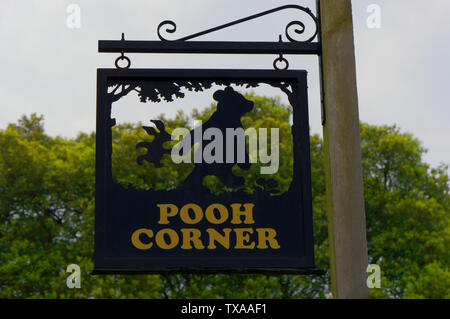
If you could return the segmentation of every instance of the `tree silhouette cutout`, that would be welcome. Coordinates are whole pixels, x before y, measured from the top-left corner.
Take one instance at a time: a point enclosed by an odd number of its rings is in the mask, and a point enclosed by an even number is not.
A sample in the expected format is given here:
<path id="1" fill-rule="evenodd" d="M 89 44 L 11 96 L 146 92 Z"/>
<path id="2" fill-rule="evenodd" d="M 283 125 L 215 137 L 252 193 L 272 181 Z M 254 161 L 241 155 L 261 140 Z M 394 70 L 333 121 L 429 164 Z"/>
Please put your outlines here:
<path id="1" fill-rule="evenodd" d="M 107 86 L 113 89 L 107 94 L 111 102 L 117 101 L 124 96 L 133 91 L 137 93 L 141 102 L 160 102 L 163 100 L 167 102 L 172 102 L 176 98 L 185 98 L 185 93 L 181 91 L 184 89 L 191 92 L 201 92 L 211 88 L 213 84 L 228 86 L 233 84 L 247 88 L 257 87 L 259 82 L 238 81 L 240 82 L 214 80 L 216 81 L 174 81 L 170 82 L 164 81 L 146 81 L 134 83 L 131 81 L 120 83 L 112 83 Z"/>
<path id="2" fill-rule="evenodd" d="M 115 119 L 111 119 L 111 110 L 112 104 L 131 92 L 135 92 L 142 103 L 152 102 L 157 103 L 164 101 L 171 102 L 177 99 L 181 99 L 185 97 L 185 92 L 202 92 L 206 90 L 211 89 L 213 85 L 231 87 L 233 85 L 244 88 L 255 88 L 262 84 L 266 84 L 279 89 L 286 94 L 291 105 L 296 105 L 296 96 L 293 89 L 292 83 L 266 80 L 267 81 L 229 80 L 196 80 L 192 81 L 186 80 L 119 80 L 108 82 L 108 91 L 107 95 L 109 104 L 108 114 L 110 119 L 110 128 L 116 124 Z M 143 165 L 143 160 L 154 164 L 155 168 L 160 168 L 164 165 L 161 162 L 164 154 L 170 154 L 172 150 L 163 148 L 164 143 L 171 140 L 170 134 L 166 132 L 164 122 L 157 120 L 151 120 L 155 125 L 158 130 L 153 127 L 143 126 L 143 129 L 154 138 L 151 142 L 143 141 L 137 144 L 135 148 L 147 148 L 146 154 L 138 156 L 136 160 L 139 165 Z M 235 176 L 227 171 L 231 171 L 231 167 L 227 170 L 215 167 L 214 173 L 208 175 L 216 175 L 227 186 L 233 188 L 243 184 L 242 177 Z M 202 170 L 194 170 L 183 183 L 183 187 L 188 188 L 202 179 L 206 171 L 211 171 L 211 166 Z M 259 179 L 256 185 L 262 190 L 273 194 L 278 191 L 275 180 L 265 180 Z M 108 145 L 107 150 L 110 157 L 112 153 L 112 147 Z M 107 131 L 107 139 L 111 141 L 111 130 Z M 196 175 L 200 176 L 197 178 L 192 178 Z M 107 172 L 111 171 L 109 167 Z"/>

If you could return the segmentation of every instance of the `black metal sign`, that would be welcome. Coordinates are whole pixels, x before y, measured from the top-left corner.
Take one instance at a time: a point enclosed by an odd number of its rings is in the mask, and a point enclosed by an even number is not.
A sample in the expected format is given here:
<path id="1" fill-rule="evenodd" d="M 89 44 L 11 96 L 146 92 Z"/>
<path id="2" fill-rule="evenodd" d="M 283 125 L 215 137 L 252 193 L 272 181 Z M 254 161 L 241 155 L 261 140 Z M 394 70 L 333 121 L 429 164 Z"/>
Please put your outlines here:
<path id="1" fill-rule="evenodd" d="M 308 117 L 306 71 L 218 70 L 118 70 L 104 69 L 98 71 L 97 163 L 96 186 L 96 232 L 95 267 L 97 272 L 114 271 L 206 270 L 290 270 L 314 267 L 313 252 Z M 121 183 L 114 178 L 112 171 L 112 137 L 111 130 L 115 122 L 111 117 L 112 103 L 135 89 L 143 102 L 154 103 L 164 98 L 168 100 L 181 99 L 184 91 L 193 90 L 204 91 L 219 86 L 213 94 L 218 109 L 201 126 L 188 132 L 180 141 L 187 140 L 189 153 L 194 143 L 197 130 L 203 144 L 194 151 L 193 168 L 179 184 L 168 190 L 141 189 Z M 283 191 L 278 190 L 272 174 L 261 175 L 253 184 L 253 189 L 243 189 L 245 178 L 234 173 L 232 168 L 237 165 L 248 171 L 252 164 L 249 155 L 248 148 L 244 146 L 243 160 L 239 162 L 238 132 L 230 139 L 227 130 L 245 132 L 241 119 L 246 113 L 252 112 L 254 104 L 232 87 L 256 87 L 262 84 L 267 84 L 280 90 L 280 94 L 286 94 L 293 111 L 293 120 L 291 141 L 293 158 L 292 179 L 288 188 Z M 161 170 L 163 156 L 171 157 L 175 150 L 163 146 L 171 137 L 163 121 L 155 120 L 156 129 L 149 125 L 142 128 L 154 137 L 148 141 L 141 141 L 135 147 L 145 149 L 136 159 L 136 168 L 144 162 L 153 163 L 149 167 Z M 225 140 L 219 154 L 213 154 L 213 161 L 195 159 L 197 154 L 205 156 L 210 140 L 203 137 L 212 128 L 216 129 L 216 137 L 221 135 Z M 215 176 L 229 190 L 216 195 L 203 185 L 206 176 Z M 171 158 L 171 162 L 182 165 L 186 163 Z M 288 140 L 279 140 L 280 145 L 287 144 Z"/>
<path id="2" fill-rule="evenodd" d="M 99 69 L 97 75 L 96 195 L 95 222 L 95 273 L 209 272 L 272 272 L 297 273 L 314 272 L 312 211 L 309 140 L 307 84 L 307 71 L 295 70 L 128 69 L 130 62 L 123 52 L 222 53 L 240 53 L 235 43 L 193 42 L 154 42 L 125 41 L 123 37 L 120 43 L 100 41 L 100 52 L 122 52 L 116 63 L 117 69 Z M 123 146 L 114 143 L 113 132 L 117 120 L 111 115 L 116 103 L 126 96 L 134 96 L 151 107 L 162 101 L 174 103 L 199 92 L 209 92 L 216 106 L 198 126 L 173 127 L 163 119 L 143 119 L 144 125 L 135 129 L 143 136 L 134 146 L 130 163 L 124 159 L 114 160 L 114 151 Z M 243 119 L 247 116 L 255 116 L 258 110 L 247 92 L 262 86 L 269 87 L 285 97 L 292 110 L 292 118 L 284 124 L 288 133 L 281 134 L 278 127 L 250 128 Z M 317 31 L 298 47 L 285 43 L 269 44 L 267 53 L 279 48 L 280 57 L 274 62 L 287 62 L 281 53 L 308 54 L 319 51 L 316 43 L 310 41 L 317 36 Z M 147 170 L 148 176 L 145 186 L 119 176 L 121 164 L 132 170 Z M 264 42 L 248 47 L 249 53 L 264 53 Z M 262 13 L 262 15 L 288 8 L 305 9 L 298 6 L 286 6 Z M 279 149 L 287 147 L 289 156 L 279 158 Z M 176 26 L 170 21 L 163 21 L 158 28 L 158 35 L 163 25 Z M 125 68 L 120 69 L 119 60 L 127 60 Z M 259 112 L 258 116 L 263 120 L 271 115 Z M 318 22 L 308 9 L 306 13 Z M 279 170 L 280 165 L 284 165 L 288 169 Z M 281 173 L 285 183 L 280 185 Z M 155 181 L 156 175 L 163 181 Z M 216 186 L 211 188 L 211 179 Z"/>

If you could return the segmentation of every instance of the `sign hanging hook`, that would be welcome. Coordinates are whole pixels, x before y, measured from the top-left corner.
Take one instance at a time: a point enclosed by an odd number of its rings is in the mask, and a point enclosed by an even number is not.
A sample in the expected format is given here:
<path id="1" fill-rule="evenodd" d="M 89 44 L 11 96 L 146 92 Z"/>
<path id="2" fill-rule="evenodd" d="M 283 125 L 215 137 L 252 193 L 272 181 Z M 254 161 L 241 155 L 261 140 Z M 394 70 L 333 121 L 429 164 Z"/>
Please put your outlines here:
<path id="1" fill-rule="evenodd" d="M 129 58 L 128 57 L 124 55 L 124 51 L 122 49 L 121 54 L 115 61 L 115 64 L 116 68 L 121 69 L 129 69 L 130 65 L 131 67 L 131 62 Z M 120 66 L 119 63 L 120 60 L 125 60 L 126 62 L 125 66 Z M 123 32 L 120 40 L 125 41 L 125 37 Z"/>
<path id="2" fill-rule="evenodd" d="M 283 57 L 283 53 L 281 52 L 280 51 L 279 57 L 274 60 L 273 65 L 274 69 L 279 70 L 287 70 L 289 67 L 289 63 L 286 58 Z M 279 62 L 284 63 L 284 67 L 282 68 L 281 68 L 278 66 Z M 279 41 L 280 43 L 284 41 L 282 41 L 282 36 L 280 33 L 279 37 Z"/>

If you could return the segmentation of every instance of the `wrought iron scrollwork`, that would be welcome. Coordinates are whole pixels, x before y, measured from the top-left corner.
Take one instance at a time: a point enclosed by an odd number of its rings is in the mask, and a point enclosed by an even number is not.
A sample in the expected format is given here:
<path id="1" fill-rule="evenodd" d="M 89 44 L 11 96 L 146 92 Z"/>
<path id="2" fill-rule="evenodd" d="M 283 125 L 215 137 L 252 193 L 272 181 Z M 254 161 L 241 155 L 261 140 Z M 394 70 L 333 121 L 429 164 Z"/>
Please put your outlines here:
<path id="1" fill-rule="evenodd" d="M 288 9 L 296 9 L 306 13 L 313 20 L 315 27 L 315 31 L 311 37 L 305 40 L 296 40 L 292 35 L 293 32 L 299 35 L 304 34 L 306 30 L 306 26 L 304 22 L 296 20 L 288 23 L 285 29 L 285 35 L 288 40 L 292 42 L 312 42 L 317 36 L 319 29 L 319 25 L 318 18 L 313 14 L 309 8 L 298 5 L 285 5 L 240 19 L 206 30 L 184 37 L 172 40 L 165 38 L 161 33 L 162 29 L 164 28 L 163 32 L 170 33 L 175 33 L 177 29 L 176 23 L 170 20 L 161 21 L 157 28 L 157 33 L 160 40 L 165 41 L 186 41 L 232 26 L 238 24 L 280 11 Z"/>

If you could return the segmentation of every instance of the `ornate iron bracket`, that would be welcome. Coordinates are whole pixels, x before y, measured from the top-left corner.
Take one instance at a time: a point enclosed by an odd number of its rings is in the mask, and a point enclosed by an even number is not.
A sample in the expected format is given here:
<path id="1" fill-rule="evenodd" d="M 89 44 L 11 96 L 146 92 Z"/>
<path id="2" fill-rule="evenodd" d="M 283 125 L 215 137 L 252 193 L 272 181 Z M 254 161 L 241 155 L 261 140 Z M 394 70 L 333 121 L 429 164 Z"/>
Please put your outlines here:
<path id="1" fill-rule="evenodd" d="M 313 35 L 308 39 L 303 41 L 296 40 L 289 34 L 289 30 L 292 26 L 296 26 L 300 28 L 293 29 L 296 34 L 302 34 L 305 32 L 306 28 L 305 24 L 301 21 L 295 20 L 288 23 L 285 29 L 285 35 L 288 40 L 292 42 L 312 42 L 316 37 L 318 33 L 319 29 L 319 25 L 317 17 L 314 16 L 310 9 L 299 5 L 285 5 L 240 19 L 203 31 L 181 38 L 174 40 L 169 40 L 165 38 L 161 35 L 161 30 L 164 26 L 166 27 L 165 32 L 170 33 L 176 32 L 176 23 L 170 20 L 166 20 L 162 22 L 158 25 L 157 32 L 159 39 L 163 41 L 185 41 L 193 39 L 219 30 L 251 20 L 280 11 L 288 9 L 297 9 L 306 13 L 310 16 L 315 25 L 315 31 Z"/>
<path id="2" fill-rule="evenodd" d="M 160 23 L 157 28 L 157 32 L 158 36 L 161 41 L 131 41 L 127 40 L 111 41 L 99 40 L 99 52 L 134 53 L 179 53 L 214 54 L 271 54 L 316 55 L 320 55 L 320 41 L 312 41 L 319 38 L 320 28 L 319 19 L 312 13 L 310 9 L 299 5 L 285 5 L 225 24 L 181 38 L 173 40 L 169 40 L 161 35 L 161 30 L 165 27 L 164 31 L 168 33 L 175 33 L 176 29 L 176 23 L 170 20 L 166 20 Z M 229 41 L 187 41 L 216 31 L 286 9 L 297 9 L 307 14 L 311 19 L 314 25 L 315 29 L 312 35 L 304 41 L 295 39 L 293 33 L 300 35 L 305 33 L 306 29 L 306 24 L 298 20 L 292 21 L 287 24 L 285 30 L 285 35 L 289 42 L 261 42 Z"/>

